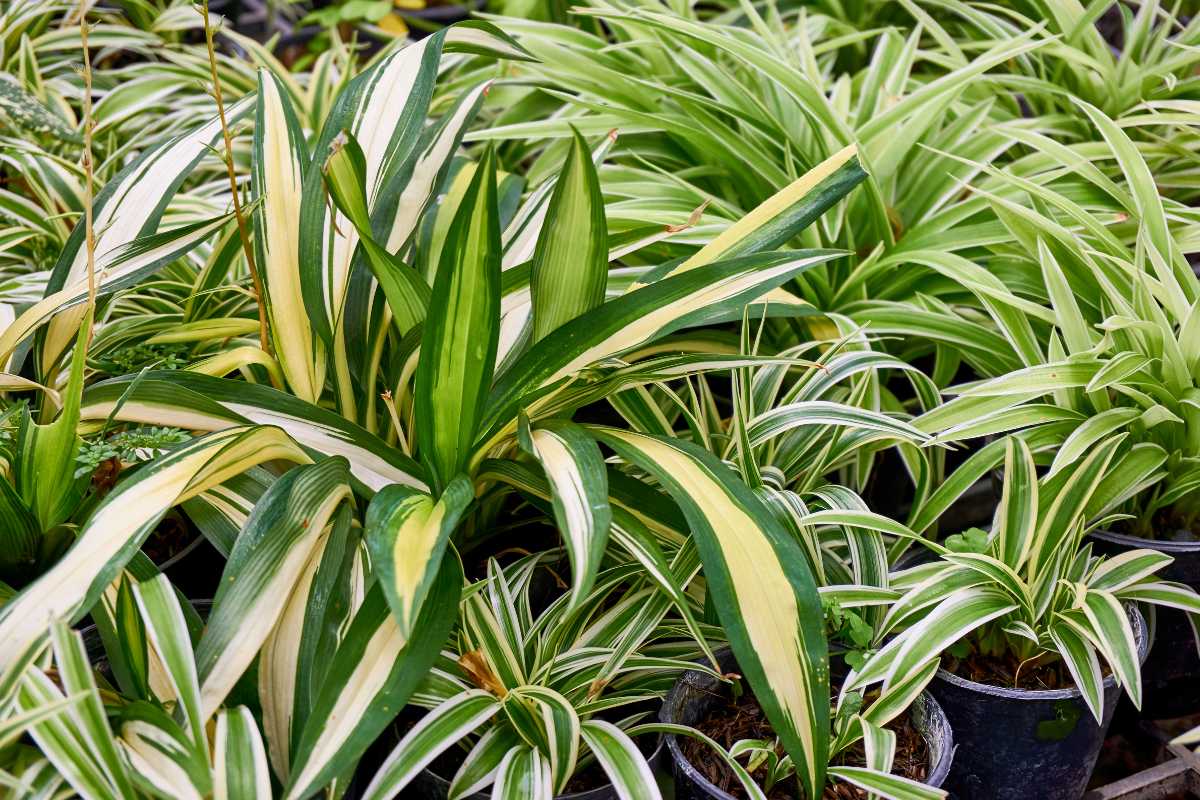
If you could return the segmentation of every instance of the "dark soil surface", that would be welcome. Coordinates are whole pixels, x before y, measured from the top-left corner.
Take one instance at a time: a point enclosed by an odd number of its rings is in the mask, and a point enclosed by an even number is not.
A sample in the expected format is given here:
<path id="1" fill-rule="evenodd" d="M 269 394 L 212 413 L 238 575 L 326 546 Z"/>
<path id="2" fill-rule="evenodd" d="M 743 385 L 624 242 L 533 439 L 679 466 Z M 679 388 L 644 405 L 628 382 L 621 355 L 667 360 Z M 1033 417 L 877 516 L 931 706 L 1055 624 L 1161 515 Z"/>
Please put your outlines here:
<path id="1" fill-rule="evenodd" d="M 773 739 L 774 732 L 754 697 L 746 693 L 736 701 L 731 700 L 700 721 L 697 728 L 727 749 L 740 739 Z M 925 740 L 913 726 L 906 712 L 887 726 L 896 733 L 897 741 L 893 773 L 918 781 L 925 779 L 928 763 L 928 749 Z M 680 738 L 680 744 L 684 755 L 692 765 L 697 767 L 712 784 L 736 798 L 746 797 L 735 775 L 716 757 L 708 746 L 692 738 Z M 826 785 L 822 800 L 865 800 L 867 793 L 849 784 Z M 768 795 L 768 800 L 794 800 L 797 796 L 797 787 L 793 779 L 788 779 L 775 786 Z M 860 743 L 845 750 L 834 761 L 838 764 L 863 766 L 865 755 Z M 760 767 L 750 774 L 762 786 L 765 768 Z"/>
<path id="2" fill-rule="evenodd" d="M 1070 689 L 1075 687 L 1074 681 L 1061 658 L 1042 662 L 1033 661 L 1021 662 L 1011 655 L 995 658 L 974 653 L 963 659 L 945 658 L 942 665 L 949 672 L 972 681 L 991 686 L 1035 691 L 1040 690 Z M 1104 674 L 1108 674 L 1108 668 L 1102 662 L 1101 667 Z"/>

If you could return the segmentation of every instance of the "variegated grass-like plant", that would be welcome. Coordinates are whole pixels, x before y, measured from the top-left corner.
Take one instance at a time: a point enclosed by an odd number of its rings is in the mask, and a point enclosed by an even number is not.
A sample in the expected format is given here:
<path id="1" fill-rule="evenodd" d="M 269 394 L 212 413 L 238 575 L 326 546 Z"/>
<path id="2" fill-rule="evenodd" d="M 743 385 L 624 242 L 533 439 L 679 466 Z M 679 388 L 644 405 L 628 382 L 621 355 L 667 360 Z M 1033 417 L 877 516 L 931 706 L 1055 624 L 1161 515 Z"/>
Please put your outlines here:
<path id="1" fill-rule="evenodd" d="M 702 651 L 671 611 L 674 600 L 647 580 L 636 561 L 604 569 L 581 603 L 564 594 L 538 601 L 535 572 L 558 559 L 553 552 L 528 556 L 503 569 L 491 560 L 486 578 L 466 588 L 456 631 L 426 682 L 414 694 L 413 703 L 429 709 L 394 747 L 365 793 L 365 798 L 390 798 L 443 752 L 462 757 L 454 771 L 441 776 L 449 782 L 449 798 L 459 798 L 490 790 L 504 797 L 549 797 L 562 793 L 572 778 L 592 764 L 599 765 L 620 797 L 657 798 L 660 794 L 645 752 L 628 732 L 655 713 L 664 693 L 682 672 L 695 668 Z M 648 733 L 643 744 L 651 746 L 658 737 Z"/>
<path id="2" fill-rule="evenodd" d="M 892 587 L 904 589 L 904 596 L 889 608 L 881 628 L 896 635 L 847 682 L 847 691 L 882 681 L 885 686 L 908 678 L 965 637 L 971 652 L 985 658 L 1012 657 L 1023 664 L 1061 662 L 1097 720 L 1103 718 L 1103 674 L 1100 657 L 1137 707 L 1141 702 L 1139 647 L 1124 605 L 1137 601 L 1200 613 L 1200 596 L 1185 585 L 1155 579 L 1154 575 L 1171 561 L 1171 557 L 1153 550 L 1133 550 L 1111 558 L 1093 556 L 1084 536 L 1098 521 L 1096 509 L 1105 505 L 1099 491 L 1115 466 L 1126 436 L 1116 435 L 1099 440 L 1084 456 L 1039 478 L 1030 448 L 1020 437 L 1005 440 L 1005 489 L 990 532 L 977 543 L 968 537 L 955 551 L 933 544 L 941 556 L 932 563 L 914 567 L 893 576 Z"/>

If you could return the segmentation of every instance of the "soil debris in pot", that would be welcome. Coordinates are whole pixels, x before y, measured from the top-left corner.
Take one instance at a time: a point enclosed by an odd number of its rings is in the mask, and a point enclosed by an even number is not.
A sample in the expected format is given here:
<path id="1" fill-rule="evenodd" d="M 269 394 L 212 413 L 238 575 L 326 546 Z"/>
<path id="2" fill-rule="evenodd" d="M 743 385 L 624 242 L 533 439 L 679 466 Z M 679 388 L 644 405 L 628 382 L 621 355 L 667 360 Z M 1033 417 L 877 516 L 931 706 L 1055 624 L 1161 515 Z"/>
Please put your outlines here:
<path id="1" fill-rule="evenodd" d="M 964 658 L 947 657 L 943 661 L 943 668 L 958 676 L 974 682 L 990 686 L 1034 691 L 1068 689 L 1075 689 L 1075 684 L 1064 662 L 1057 658 L 1045 661 L 1021 661 L 1009 653 L 999 657 L 986 656 L 978 653 L 972 653 Z M 1101 658 L 1102 675 L 1108 676 L 1110 670 Z"/>
<path id="2" fill-rule="evenodd" d="M 728 699 L 699 722 L 696 727 L 727 750 L 741 739 L 773 739 L 775 734 L 758 703 L 749 692 L 736 699 Z M 906 711 L 886 726 L 897 736 L 893 773 L 917 781 L 923 781 L 926 776 L 929 756 L 927 743 L 912 724 Z M 694 739 L 680 737 L 679 742 L 683 755 L 711 784 L 740 800 L 747 797 L 734 773 L 714 754 L 709 746 Z M 826 784 L 821 800 L 866 800 L 866 792 L 846 783 Z M 781 781 L 767 793 L 768 800 L 795 800 L 799 795 L 795 777 Z M 839 765 L 864 766 L 865 754 L 860 741 L 839 754 L 831 763 Z M 759 767 L 750 774 L 761 787 L 765 777 L 765 767 Z"/>

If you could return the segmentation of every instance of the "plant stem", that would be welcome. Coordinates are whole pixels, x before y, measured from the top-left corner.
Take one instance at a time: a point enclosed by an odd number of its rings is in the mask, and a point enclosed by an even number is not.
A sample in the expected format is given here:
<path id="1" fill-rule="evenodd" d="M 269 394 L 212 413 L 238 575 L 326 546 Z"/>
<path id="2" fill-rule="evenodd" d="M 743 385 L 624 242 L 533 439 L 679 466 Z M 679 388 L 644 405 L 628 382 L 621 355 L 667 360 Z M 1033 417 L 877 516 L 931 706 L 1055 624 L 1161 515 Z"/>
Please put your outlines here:
<path id="1" fill-rule="evenodd" d="M 83 79 L 84 83 L 83 104 L 83 155 L 82 159 L 85 175 L 84 198 L 85 232 L 85 248 L 87 263 L 88 293 L 87 304 L 92 313 L 93 325 L 97 291 L 95 271 L 95 237 L 93 211 L 93 194 L 94 172 L 92 148 L 94 122 L 92 104 L 92 74 L 88 38 L 88 24 L 86 20 L 86 0 L 80 0 L 80 27 L 83 58 Z M 89 332 L 88 341 L 92 337 Z"/>
<path id="2" fill-rule="evenodd" d="M 232 139 L 226 118 L 217 66 L 214 42 L 214 32 L 209 19 L 208 0 L 203 0 L 201 11 L 203 18 L 210 71 L 213 84 L 213 94 L 217 107 L 222 131 L 225 150 L 224 159 L 230 185 L 233 208 L 246 261 L 252 280 L 258 308 L 260 346 L 264 352 L 271 353 L 263 290 L 239 196 L 232 152 Z"/>

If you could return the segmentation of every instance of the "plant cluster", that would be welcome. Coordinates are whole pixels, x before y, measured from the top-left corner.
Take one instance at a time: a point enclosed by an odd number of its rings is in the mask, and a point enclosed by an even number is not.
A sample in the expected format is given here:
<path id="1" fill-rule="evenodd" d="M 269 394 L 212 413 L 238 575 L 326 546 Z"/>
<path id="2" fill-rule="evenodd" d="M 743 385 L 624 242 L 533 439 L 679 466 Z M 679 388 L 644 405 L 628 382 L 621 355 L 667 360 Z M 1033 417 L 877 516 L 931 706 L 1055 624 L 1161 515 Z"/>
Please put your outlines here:
<path id="1" fill-rule="evenodd" d="M 750 796 L 944 798 L 941 777 L 896 775 L 902 720 L 926 720 L 948 676 L 1020 691 L 1075 690 L 1086 725 L 1102 730 L 1115 683 L 1140 707 L 1147 639 L 1142 612 L 1200 615 L 1196 588 L 1173 580 L 1165 543 L 1200 543 L 1200 282 L 1188 259 L 1199 250 L 1200 18 L 1154 1 L 704 3 L 589 1 L 577 8 L 516 1 L 442 28 L 392 2 L 346 2 L 290 15 L 311 39 L 252 36 L 207 7 L 174 0 L 99 5 L 15 0 L 0 7 L 0 663 L 0 786 L 12 797 L 393 798 L 415 783 L 446 797 L 542 798 L 610 784 L 620 798 L 660 798 L 655 752 L 689 736 Z M 724 746 L 663 704 L 692 675 L 754 700 L 768 732 Z M 1141 542 L 1114 554 L 1092 536 L 1116 530 Z M 931 771 L 940 746 L 925 729 Z"/>

